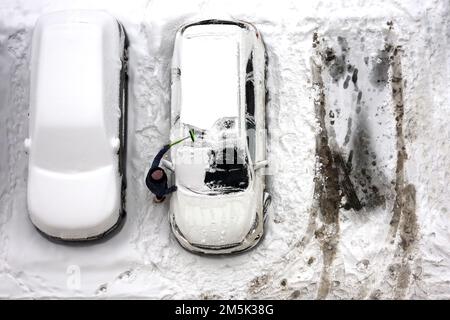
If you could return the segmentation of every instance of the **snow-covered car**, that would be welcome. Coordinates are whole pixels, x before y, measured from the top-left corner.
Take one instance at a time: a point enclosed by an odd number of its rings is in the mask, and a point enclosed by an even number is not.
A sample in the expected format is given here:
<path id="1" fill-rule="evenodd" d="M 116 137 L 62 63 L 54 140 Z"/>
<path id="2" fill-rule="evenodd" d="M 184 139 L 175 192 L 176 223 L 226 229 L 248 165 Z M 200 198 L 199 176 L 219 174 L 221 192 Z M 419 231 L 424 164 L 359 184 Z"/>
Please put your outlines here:
<path id="1" fill-rule="evenodd" d="M 243 251 L 256 245 L 263 235 L 264 217 L 270 197 L 265 191 L 266 143 L 265 112 L 265 81 L 266 59 L 265 49 L 260 33 L 249 23 L 238 21 L 208 20 L 182 26 L 176 34 L 171 73 L 171 138 L 186 136 L 190 129 L 195 129 L 197 140 L 175 146 L 171 149 L 170 158 L 165 161 L 165 166 L 173 171 L 173 177 L 178 188 L 170 200 L 169 218 L 173 232 L 182 246 L 190 251 L 211 254 L 223 254 Z"/>
<path id="2" fill-rule="evenodd" d="M 56 12 L 41 16 L 34 29 L 30 66 L 31 78 L 29 121 L 29 136 L 24 142 L 29 155 L 27 201 L 29 215 L 36 228 L 51 238 L 72 241 L 81 241 L 101 238 L 119 227 L 125 215 L 124 205 L 126 181 L 125 177 L 127 80 L 127 50 L 128 42 L 124 28 L 115 18 L 102 11 L 79 10 Z"/>

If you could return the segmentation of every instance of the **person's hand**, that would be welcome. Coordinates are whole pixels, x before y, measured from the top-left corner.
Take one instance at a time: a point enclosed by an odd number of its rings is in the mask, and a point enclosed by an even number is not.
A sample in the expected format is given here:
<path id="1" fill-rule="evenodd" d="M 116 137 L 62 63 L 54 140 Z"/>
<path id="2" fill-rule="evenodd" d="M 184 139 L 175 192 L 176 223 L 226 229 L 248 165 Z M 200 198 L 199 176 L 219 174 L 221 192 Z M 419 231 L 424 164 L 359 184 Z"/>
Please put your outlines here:
<path id="1" fill-rule="evenodd" d="M 154 203 L 162 203 L 165 199 L 165 197 L 159 198 L 155 196 L 153 200 Z"/>

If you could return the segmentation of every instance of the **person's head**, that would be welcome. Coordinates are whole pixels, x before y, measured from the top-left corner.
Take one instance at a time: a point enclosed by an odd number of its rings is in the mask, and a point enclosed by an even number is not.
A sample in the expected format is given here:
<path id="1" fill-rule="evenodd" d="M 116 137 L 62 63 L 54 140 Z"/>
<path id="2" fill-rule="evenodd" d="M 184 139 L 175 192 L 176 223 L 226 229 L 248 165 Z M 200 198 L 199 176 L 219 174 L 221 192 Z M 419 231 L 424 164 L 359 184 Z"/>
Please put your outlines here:
<path id="1" fill-rule="evenodd" d="M 159 169 L 157 169 L 151 173 L 151 177 L 154 181 L 158 181 L 162 179 L 163 179 L 164 175 L 164 171 L 163 170 L 158 168 Z"/>

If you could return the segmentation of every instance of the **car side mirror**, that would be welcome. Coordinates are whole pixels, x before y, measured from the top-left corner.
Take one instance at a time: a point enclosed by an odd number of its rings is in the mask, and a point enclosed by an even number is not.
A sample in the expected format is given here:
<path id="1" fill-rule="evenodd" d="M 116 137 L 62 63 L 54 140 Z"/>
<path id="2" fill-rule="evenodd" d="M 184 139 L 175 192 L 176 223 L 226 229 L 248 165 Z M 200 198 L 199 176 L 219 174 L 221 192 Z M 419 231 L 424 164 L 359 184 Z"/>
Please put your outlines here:
<path id="1" fill-rule="evenodd" d="M 30 138 L 26 138 L 24 141 L 24 147 L 26 152 L 28 153 L 29 150 L 31 146 L 31 140 Z"/>
<path id="2" fill-rule="evenodd" d="M 162 162 L 162 166 L 166 168 L 172 172 L 174 172 L 174 167 L 172 163 L 172 162 L 166 159 L 162 159 L 161 164 Z"/>
<path id="3" fill-rule="evenodd" d="M 120 139 L 118 138 L 112 138 L 111 141 L 111 146 L 115 154 L 116 153 L 119 151 L 120 147 Z"/>
<path id="4" fill-rule="evenodd" d="M 263 161 L 256 162 L 254 165 L 254 169 L 255 171 L 260 169 L 263 168 L 267 167 L 269 163 L 268 164 L 268 160 L 261 160 Z"/>

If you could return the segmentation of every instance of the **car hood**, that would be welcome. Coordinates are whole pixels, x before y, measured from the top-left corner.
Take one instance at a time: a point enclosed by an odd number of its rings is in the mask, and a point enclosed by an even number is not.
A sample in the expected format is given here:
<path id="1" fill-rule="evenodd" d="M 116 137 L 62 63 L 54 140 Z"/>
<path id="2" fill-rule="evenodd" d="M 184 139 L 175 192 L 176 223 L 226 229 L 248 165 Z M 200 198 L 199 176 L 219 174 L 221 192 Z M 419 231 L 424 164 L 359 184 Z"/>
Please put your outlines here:
<path id="1" fill-rule="evenodd" d="M 172 216 L 171 223 L 178 228 L 179 232 L 188 242 L 194 245 L 205 246 L 224 246 L 233 245 L 241 242 L 253 227 L 256 217 L 256 204 L 254 191 L 250 190 L 235 194 L 215 196 L 200 196 L 183 191 L 180 189 L 172 195 L 170 204 L 171 216 Z"/>
<path id="2" fill-rule="evenodd" d="M 83 239 L 98 236 L 112 228 L 118 221 L 120 214 L 120 185 L 120 178 L 115 167 L 111 165 L 91 171 L 79 173 L 58 173 L 34 167 L 29 169 L 28 194 L 28 207 L 31 219 L 38 229 L 51 236 L 64 239 Z"/>

